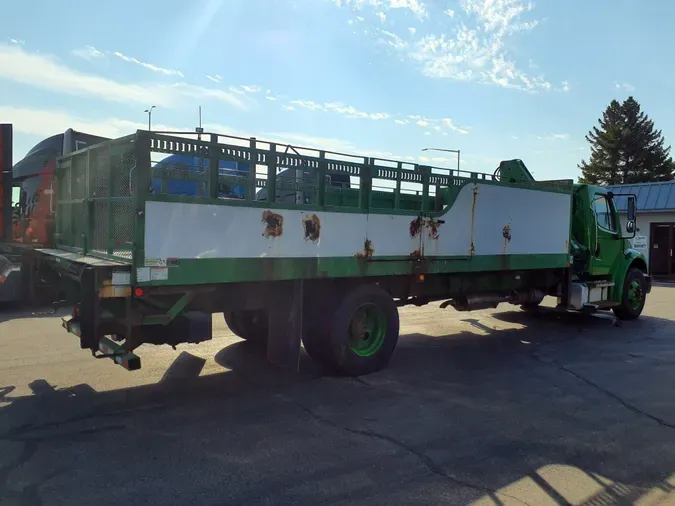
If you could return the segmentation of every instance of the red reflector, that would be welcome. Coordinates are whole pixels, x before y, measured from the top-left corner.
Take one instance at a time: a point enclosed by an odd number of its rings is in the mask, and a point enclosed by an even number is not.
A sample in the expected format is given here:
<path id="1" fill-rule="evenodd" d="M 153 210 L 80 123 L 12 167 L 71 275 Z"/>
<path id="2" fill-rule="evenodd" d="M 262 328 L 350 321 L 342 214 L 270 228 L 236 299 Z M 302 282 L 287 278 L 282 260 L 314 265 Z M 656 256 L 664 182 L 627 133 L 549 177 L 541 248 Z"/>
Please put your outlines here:
<path id="1" fill-rule="evenodd" d="M 142 288 L 138 287 L 137 286 L 134 291 L 135 296 L 139 297 L 143 296 L 144 292 Z"/>

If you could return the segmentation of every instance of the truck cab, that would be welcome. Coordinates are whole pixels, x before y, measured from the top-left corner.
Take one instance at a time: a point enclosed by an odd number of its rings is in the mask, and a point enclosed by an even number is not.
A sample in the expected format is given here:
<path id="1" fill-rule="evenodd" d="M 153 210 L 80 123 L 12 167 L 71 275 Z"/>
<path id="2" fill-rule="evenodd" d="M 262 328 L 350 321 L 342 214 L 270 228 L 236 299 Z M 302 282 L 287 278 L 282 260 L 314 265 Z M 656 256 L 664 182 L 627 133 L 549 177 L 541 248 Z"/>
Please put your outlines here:
<path id="1" fill-rule="evenodd" d="M 612 308 L 617 315 L 625 319 L 631 319 L 637 317 L 643 309 L 646 295 L 651 289 L 651 278 L 648 274 L 646 259 L 639 251 L 633 249 L 629 240 L 634 237 L 636 229 L 636 195 L 615 195 L 606 188 L 592 185 L 580 184 L 575 186 L 573 195 L 572 224 L 570 247 L 572 262 L 573 283 L 569 301 L 572 308 L 580 310 L 587 309 L 607 309 Z M 623 225 L 615 202 L 615 198 L 628 198 L 626 221 Z"/>
<path id="2" fill-rule="evenodd" d="M 12 166 L 12 185 L 19 190 L 19 199 L 12 207 L 12 225 L 10 237 L 13 242 L 46 245 L 51 243 L 54 229 L 55 197 L 55 167 L 57 158 L 94 144 L 108 140 L 108 138 L 68 129 L 64 132 L 46 138 L 30 149 L 24 158 Z"/>
<path id="3" fill-rule="evenodd" d="M 22 272 L 21 263 L 22 252 L 27 249 L 54 245 L 56 200 L 55 179 L 56 158 L 107 140 L 107 138 L 69 129 L 64 132 L 47 137 L 32 147 L 21 160 L 13 165 L 13 129 L 11 124 L 1 124 L 0 129 L 0 303 L 20 301 L 23 292 L 28 293 L 25 300 L 35 302 L 37 279 L 32 272 Z"/>

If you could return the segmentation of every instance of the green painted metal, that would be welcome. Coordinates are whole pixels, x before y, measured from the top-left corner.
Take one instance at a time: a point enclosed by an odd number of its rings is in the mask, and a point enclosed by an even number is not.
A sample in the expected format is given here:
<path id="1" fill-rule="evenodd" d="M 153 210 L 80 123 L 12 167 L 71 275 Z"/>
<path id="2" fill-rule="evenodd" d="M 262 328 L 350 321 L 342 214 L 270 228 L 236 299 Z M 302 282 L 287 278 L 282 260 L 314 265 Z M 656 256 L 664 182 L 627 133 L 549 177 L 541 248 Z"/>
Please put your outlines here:
<path id="1" fill-rule="evenodd" d="M 629 268 L 635 267 L 647 272 L 647 266 L 646 259 L 643 254 L 633 248 L 627 247 L 622 253 L 613 267 L 611 274 L 611 278 L 615 285 L 611 291 L 610 296 L 612 301 L 621 302 L 623 295 L 624 284 Z M 629 241 L 622 241 L 627 245 Z"/>
<path id="2" fill-rule="evenodd" d="M 643 291 L 639 282 L 633 281 L 628 287 L 628 301 L 630 306 L 633 311 L 639 308 L 644 296 Z"/>
<path id="3" fill-rule="evenodd" d="M 134 218 L 133 205 L 135 200 L 134 181 L 135 158 L 134 147 L 136 136 L 133 135 L 97 144 L 58 159 L 57 163 L 56 208 L 57 223 L 55 237 L 57 247 L 102 257 L 131 261 L 132 253 Z"/>
<path id="4" fill-rule="evenodd" d="M 194 292 L 187 292 L 181 296 L 181 298 L 164 314 L 148 316 L 144 317 L 142 323 L 145 325 L 151 325 L 155 324 L 162 325 L 166 325 L 181 314 L 190 302 L 195 299 L 196 293 Z"/>
<path id="5" fill-rule="evenodd" d="M 60 249 L 129 262 L 134 267 L 142 267 L 145 257 L 145 203 L 149 201 L 175 202 L 280 209 L 440 217 L 450 208 L 465 185 L 474 183 L 536 189 L 575 195 L 570 239 L 572 250 L 588 258 L 585 270 L 579 274 L 588 278 L 609 277 L 615 281 L 614 299 L 620 299 L 625 272 L 630 263 L 623 253 L 627 243 L 611 231 L 596 228 L 591 196 L 607 194 L 605 189 L 574 184 L 570 181 L 535 181 L 521 160 L 503 161 L 495 174 L 482 174 L 316 150 L 308 154 L 285 151 L 278 144 L 212 134 L 203 140 L 155 132 L 139 131 L 132 135 L 93 146 L 59 159 L 57 173 L 57 244 Z M 169 281 L 149 281 L 148 285 L 217 283 L 324 277 L 406 275 L 413 273 L 413 261 L 401 257 L 371 261 L 355 258 L 324 258 L 320 259 L 179 259 L 178 265 L 169 268 Z M 567 267 L 567 255 L 501 255 L 493 257 L 466 257 L 435 259 L 416 266 L 414 273 L 496 271 L 514 269 Z M 157 154 L 190 154 L 209 159 L 208 170 L 188 170 L 156 164 Z M 267 179 L 254 172 L 238 176 L 217 174 L 219 160 L 239 161 L 267 167 Z M 204 196 L 168 195 L 164 192 L 170 179 L 197 181 L 209 188 Z M 300 168 L 316 175 L 315 183 L 276 177 L 282 168 Z M 218 187 L 225 184 L 246 186 L 246 199 L 217 199 Z M 343 188 L 326 184 L 326 175 L 344 174 L 359 182 L 358 188 Z M 304 204 L 278 201 L 280 190 L 301 192 Z M 163 193 L 151 194 L 149 190 L 152 177 L 162 180 Z M 269 201 L 254 200 L 258 188 L 267 188 Z M 419 185 L 416 192 L 406 194 L 402 183 Z M 374 185 L 391 182 L 389 191 Z M 630 259 L 644 258 L 637 252 Z"/>
<path id="6" fill-rule="evenodd" d="M 578 185 L 575 190 L 574 205 L 572 219 L 571 244 L 572 252 L 575 256 L 576 276 L 584 280 L 606 279 L 614 282 L 614 286 L 610 291 L 610 300 L 617 303 L 622 300 L 625 278 L 630 267 L 636 266 L 647 273 L 647 263 L 643 254 L 631 248 L 629 240 L 621 236 L 623 228 L 618 211 L 612 199 L 605 200 L 609 189 L 590 185 Z M 604 203 L 607 207 L 607 215 L 598 214 L 603 208 Z"/>
<path id="7" fill-rule="evenodd" d="M 494 272 L 509 270 L 521 270 L 566 268 L 568 264 L 568 254 L 554 254 L 552 255 L 498 255 L 488 256 L 442 257 L 420 264 L 408 259 L 397 257 L 378 257 L 376 262 L 360 258 L 329 257 L 321 258 L 238 258 L 230 259 L 214 258 L 192 259 L 179 259 L 177 265 L 168 268 L 168 279 L 137 283 L 142 286 L 155 286 L 213 284 L 233 282 L 256 282 L 261 281 L 357 277 L 446 273 L 450 272 L 463 273 Z"/>
<path id="8" fill-rule="evenodd" d="M 384 343 L 387 329 L 387 319 L 383 310 L 375 304 L 371 303 L 367 303 L 358 307 L 352 316 L 349 326 L 349 339 L 350 349 L 356 354 L 362 357 L 370 357 L 376 355 Z"/>

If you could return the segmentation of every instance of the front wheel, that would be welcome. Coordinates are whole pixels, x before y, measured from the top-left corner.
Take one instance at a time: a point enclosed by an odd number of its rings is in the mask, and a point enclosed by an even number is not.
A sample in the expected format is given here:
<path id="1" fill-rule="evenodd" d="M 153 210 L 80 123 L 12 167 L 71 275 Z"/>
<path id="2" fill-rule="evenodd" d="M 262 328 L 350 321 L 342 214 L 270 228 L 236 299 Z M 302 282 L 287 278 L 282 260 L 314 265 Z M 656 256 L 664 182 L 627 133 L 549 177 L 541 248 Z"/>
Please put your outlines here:
<path id="1" fill-rule="evenodd" d="M 632 320 L 638 318 L 642 312 L 646 301 L 647 285 L 643 272 L 639 269 L 635 268 L 630 268 L 627 273 L 624 283 L 622 294 L 621 304 L 613 309 L 615 315 L 622 320 Z"/>

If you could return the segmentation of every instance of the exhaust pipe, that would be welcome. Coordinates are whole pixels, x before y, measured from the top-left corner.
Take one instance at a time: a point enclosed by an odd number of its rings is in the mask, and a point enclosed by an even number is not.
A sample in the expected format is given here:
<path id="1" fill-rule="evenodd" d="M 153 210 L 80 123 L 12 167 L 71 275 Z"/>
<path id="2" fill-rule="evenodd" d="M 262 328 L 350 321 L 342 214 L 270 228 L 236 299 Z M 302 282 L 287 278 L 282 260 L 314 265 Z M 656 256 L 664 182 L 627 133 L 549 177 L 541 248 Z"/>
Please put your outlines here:
<path id="1" fill-rule="evenodd" d="M 446 309 L 450 304 L 456 311 L 471 311 L 489 309 L 495 309 L 500 303 L 507 302 L 516 305 L 520 305 L 531 302 L 540 302 L 545 296 L 544 292 L 538 289 L 532 289 L 524 291 L 518 292 L 513 292 L 509 294 L 491 293 L 468 295 L 462 295 L 444 302 L 439 306 Z"/>

